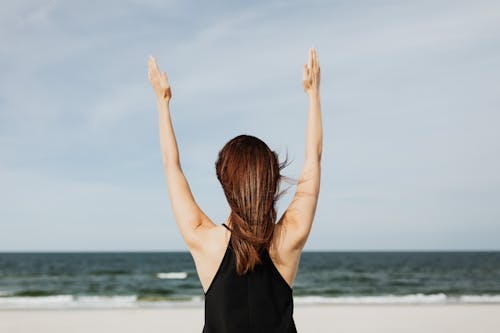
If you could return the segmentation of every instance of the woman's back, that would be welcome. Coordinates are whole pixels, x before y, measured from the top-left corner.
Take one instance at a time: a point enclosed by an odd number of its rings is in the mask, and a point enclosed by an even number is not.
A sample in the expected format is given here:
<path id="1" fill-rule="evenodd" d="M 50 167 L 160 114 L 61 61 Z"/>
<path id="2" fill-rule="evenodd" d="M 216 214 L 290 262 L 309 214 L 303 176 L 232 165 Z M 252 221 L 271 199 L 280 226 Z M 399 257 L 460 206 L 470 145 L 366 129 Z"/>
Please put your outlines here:
<path id="1" fill-rule="evenodd" d="M 319 91 L 320 69 L 315 49 L 310 48 L 308 63 L 303 66 L 303 87 L 309 99 L 304 163 L 292 201 L 278 222 L 275 204 L 282 194 L 279 190 L 283 176 L 280 171 L 287 163 L 280 163 L 276 152 L 271 150 L 265 142 L 254 136 L 244 134 L 236 136 L 224 145 L 215 164 L 217 178 L 220 182 L 230 208 L 227 230 L 215 224 L 197 204 L 181 167 L 178 150 L 170 115 L 171 92 L 169 83 L 165 72 L 161 73 L 154 57 L 149 57 L 148 74 L 157 99 L 162 157 L 170 199 L 176 223 L 194 260 L 197 272 L 206 294 L 206 319 L 205 332 L 294 332 L 292 289 L 302 250 L 308 238 L 314 218 L 320 189 L 322 142 L 322 128 Z"/>
<path id="2" fill-rule="evenodd" d="M 256 265 L 253 270 L 241 276 L 236 275 L 235 253 L 230 240 L 218 269 L 205 294 L 205 323 L 203 333 L 215 332 L 219 333 L 230 332 L 278 332 L 283 333 L 296 332 L 295 324 L 293 318 L 293 293 L 292 289 L 275 266 L 267 250 L 261 253 L 261 263 Z M 222 225 L 229 230 L 228 226 L 224 224 Z"/>

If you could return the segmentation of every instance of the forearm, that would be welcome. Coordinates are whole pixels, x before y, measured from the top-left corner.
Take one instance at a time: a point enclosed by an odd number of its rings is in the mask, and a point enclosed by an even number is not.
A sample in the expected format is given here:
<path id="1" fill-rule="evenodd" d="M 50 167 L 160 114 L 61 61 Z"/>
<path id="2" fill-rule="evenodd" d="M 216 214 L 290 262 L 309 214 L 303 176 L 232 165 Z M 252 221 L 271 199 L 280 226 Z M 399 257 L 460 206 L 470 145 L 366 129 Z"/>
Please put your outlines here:
<path id="1" fill-rule="evenodd" d="M 159 125 L 160 143 L 163 165 L 167 168 L 176 167 L 180 167 L 179 153 L 177 144 L 171 119 L 169 103 L 158 99 L 157 103 L 159 120 Z"/>
<path id="2" fill-rule="evenodd" d="M 305 158 L 306 162 L 318 162 L 321 160 L 322 148 L 322 122 L 321 118 L 320 97 L 320 92 L 308 94 L 309 102 L 309 107 L 307 120 L 306 139 L 306 145 Z"/>

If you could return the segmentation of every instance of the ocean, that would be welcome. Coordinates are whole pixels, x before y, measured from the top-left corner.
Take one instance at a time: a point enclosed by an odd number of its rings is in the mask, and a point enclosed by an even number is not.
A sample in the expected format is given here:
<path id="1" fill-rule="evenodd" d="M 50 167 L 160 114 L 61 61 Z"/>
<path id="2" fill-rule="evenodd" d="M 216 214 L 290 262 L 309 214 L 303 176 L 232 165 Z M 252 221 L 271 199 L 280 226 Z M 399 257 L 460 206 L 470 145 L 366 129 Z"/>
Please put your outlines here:
<path id="1" fill-rule="evenodd" d="M 57 308 L 115 308 L 201 306 L 204 301 L 203 290 L 197 276 L 193 260 L 189 252 L 109 252 L 55 253 L 0 253 L 0 309 Z M 294 304 L 416 304 L 500 303 L 500 252 L 320 252 L 304 251 L 302 255 L 293 290 Z"/>

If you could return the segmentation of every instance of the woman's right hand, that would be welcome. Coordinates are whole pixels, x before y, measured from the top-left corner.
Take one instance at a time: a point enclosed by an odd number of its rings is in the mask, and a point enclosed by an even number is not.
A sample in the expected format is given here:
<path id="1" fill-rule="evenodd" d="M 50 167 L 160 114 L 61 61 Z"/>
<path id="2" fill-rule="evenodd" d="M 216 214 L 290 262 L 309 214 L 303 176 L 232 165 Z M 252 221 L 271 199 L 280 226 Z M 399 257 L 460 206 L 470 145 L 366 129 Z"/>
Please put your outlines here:
<path id="1" fill-rule="evenodd" d="M 148 77 L 155 94 L 158 101 L 165 101 L 169 103 L 172 96 L 170 85 L 168 79 L 166 72 L 160 72 L 159 67 L 155 59 L 151 54 L 148 61 Z"/>
<path id="2" fill-rule="evenodd" d="M 315 48 L 310 48 L 309 51 L 308 63 L 303 65 L 303 83 L 304 91 L 310 96 L 312 94 L 319 93 L 320 77 L 320 69 L 319 62 Z"/>

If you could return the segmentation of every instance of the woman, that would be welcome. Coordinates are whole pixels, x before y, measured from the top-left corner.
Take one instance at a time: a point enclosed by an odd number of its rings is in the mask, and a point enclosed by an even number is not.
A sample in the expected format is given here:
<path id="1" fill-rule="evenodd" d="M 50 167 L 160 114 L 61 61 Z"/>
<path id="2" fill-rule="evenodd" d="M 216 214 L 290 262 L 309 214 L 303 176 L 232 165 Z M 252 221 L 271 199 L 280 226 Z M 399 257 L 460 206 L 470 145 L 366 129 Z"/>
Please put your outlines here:
<path id="1" fill-rule="evenodd" d="M 301 252 L 309 235 L 314 217 L 320 188 L 320 165 L 322 149 L 322 132 L 319 85 L 320 81 L 320 69 L 316 49 L 310 48 L 308 61 L 303 67 L 303 87 L 309 99 L 309 107 L 307 120 L 305 162 L 298 182 L 295 197 L 277 223 L 275 204 L 281 193 L 277 193 L 281 178 L 280 171 L 287 162 L 280 164 L 276 153 L 258 138 L 248 135 L 239 135 L 228 142 L 219 153 L 216 165 L 217 176 L 222 186 L 231 211 L 225 224 L 217 225 L 200 209 L 194 199 L 180 165 L 178 149 L 170 116 L 169 103 L 172 95 L 166 73 L 160 71 L 153 56 L 149 60 L 149 79 L 156 95 L 159 119 L 160 141 L 163 162 L 170 199 L 176 223 L 193 258 L 205 296 L 205 324 L 202 332 L 230 333 L 261 332 L 296 332 L 293 316 L 293 283 L 298 269 Z"/>

